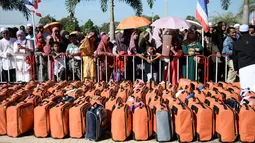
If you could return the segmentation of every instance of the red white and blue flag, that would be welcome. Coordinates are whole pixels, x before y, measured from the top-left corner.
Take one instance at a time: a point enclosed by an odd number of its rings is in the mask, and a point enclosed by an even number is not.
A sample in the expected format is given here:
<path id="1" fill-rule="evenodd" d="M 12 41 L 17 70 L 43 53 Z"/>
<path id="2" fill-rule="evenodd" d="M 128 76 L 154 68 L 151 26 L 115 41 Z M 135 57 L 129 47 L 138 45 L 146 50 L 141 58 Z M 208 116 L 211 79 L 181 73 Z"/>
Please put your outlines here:
<path id="1" fill-rule="evenodd" d="M 209 2 L 209 0 L 197 0 L 197 4 L 196 15 L 197 20 L 199 21 L 203 28 L 205 32 L 208 32 L 209 30 L 208 16 L 208 12 L 207 5 Z"/>
<path id="2" fill-rule="evenodd" d="M 40 1 L 42 0 L 24 0 L 24 3 L 27 8 L 34 13 L 39 17 L 42 17 L 41 13 L 40 13 L 36 10 L 38 10 L 38 3 L 42 2 Z"/>

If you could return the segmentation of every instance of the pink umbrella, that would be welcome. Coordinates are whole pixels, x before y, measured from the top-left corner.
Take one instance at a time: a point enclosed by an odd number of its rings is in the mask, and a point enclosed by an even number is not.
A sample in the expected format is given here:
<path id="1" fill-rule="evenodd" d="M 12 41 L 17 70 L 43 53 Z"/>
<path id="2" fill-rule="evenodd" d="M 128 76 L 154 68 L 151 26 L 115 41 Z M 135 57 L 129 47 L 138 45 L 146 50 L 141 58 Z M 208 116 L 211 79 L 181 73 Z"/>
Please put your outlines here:
<path id="1" fill-rule="evenodd" d="M 156 28 L 160 28 L 175 29 L 186 29 L 190 28 L 191 25 L 185 20 L 175 17 L 166 17 L 156 20 L 154 23 L 153 22 L 151 26 L 154 26 Z"/>

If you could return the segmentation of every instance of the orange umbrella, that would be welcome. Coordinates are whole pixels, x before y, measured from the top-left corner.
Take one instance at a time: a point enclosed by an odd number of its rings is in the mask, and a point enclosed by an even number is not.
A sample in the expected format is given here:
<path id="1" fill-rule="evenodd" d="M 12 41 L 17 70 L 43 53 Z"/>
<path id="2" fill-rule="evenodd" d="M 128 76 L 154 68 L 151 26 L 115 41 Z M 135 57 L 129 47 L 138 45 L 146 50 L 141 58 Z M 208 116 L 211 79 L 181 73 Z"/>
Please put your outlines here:
<path id="1" fill-rule="evenodd" d="M 62 24 L 59 22 L 51 22 L 53 23 L 46 24 L 44 27 L 44 32 L 49 33 L 51 33 L 53 28 L 55 27 L 59 27 L 60 30 L 62 28 Z"/>
<path id="2" fill-rule="evenodd" d="M 121 22 L 120 23 L 117 28 L 118 29 L 133 29 L 138 28 L 149 25 L 152 22 L 147 19 L 143 17 L 133 16 L 128 18 L 127 18 Z"/>

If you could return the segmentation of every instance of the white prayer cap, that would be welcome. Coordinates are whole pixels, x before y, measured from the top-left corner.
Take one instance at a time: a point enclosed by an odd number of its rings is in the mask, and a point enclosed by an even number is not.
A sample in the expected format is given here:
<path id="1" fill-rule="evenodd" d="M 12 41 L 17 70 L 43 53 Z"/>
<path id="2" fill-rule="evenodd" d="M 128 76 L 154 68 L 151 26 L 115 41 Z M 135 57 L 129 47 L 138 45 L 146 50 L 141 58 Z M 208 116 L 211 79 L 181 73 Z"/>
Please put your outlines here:
<path id="1" fill-rule="evenodd" d="M 32 24 L 27 24 L 26 27 L 33 27 Z"/>
<path id="2" fill-rule="evenodd" d="M 244 24 L 245 25 L 241 25 L 240 28 L 240 32 L 248 32 L 249 30 L 249 26 Z"/>
<path id="3" fill-rule="evenodd" d="M 4 27 L 2 27 L 0 31 L 1 32 L 8 31 L 8 28 Z"/>
<path id="4" fill-rule="evenodd" d="M 232 27 L 237 28 L 241 26 L 240 24 L 236 24 Z"/>

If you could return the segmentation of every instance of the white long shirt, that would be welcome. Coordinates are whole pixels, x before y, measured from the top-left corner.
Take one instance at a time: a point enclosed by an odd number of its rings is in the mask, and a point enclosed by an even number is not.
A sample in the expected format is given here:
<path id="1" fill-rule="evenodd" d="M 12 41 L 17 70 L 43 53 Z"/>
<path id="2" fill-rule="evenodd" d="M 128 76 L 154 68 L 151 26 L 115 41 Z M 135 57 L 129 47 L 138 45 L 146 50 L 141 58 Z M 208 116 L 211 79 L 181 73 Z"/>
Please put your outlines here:
<path id="1" fill-rule="evenodd" d="M 11 38 L 8 40 L 3 38 L 3 39 L 0 40 L 0 64 L 1 68 L 5 69 L 3 70 L 15 69 L 15 62 L 13 57 L 8 57 L 7 54 L 13 54 L 14 52 L 14 42 L 17 40 L 13 38 Z"/>

